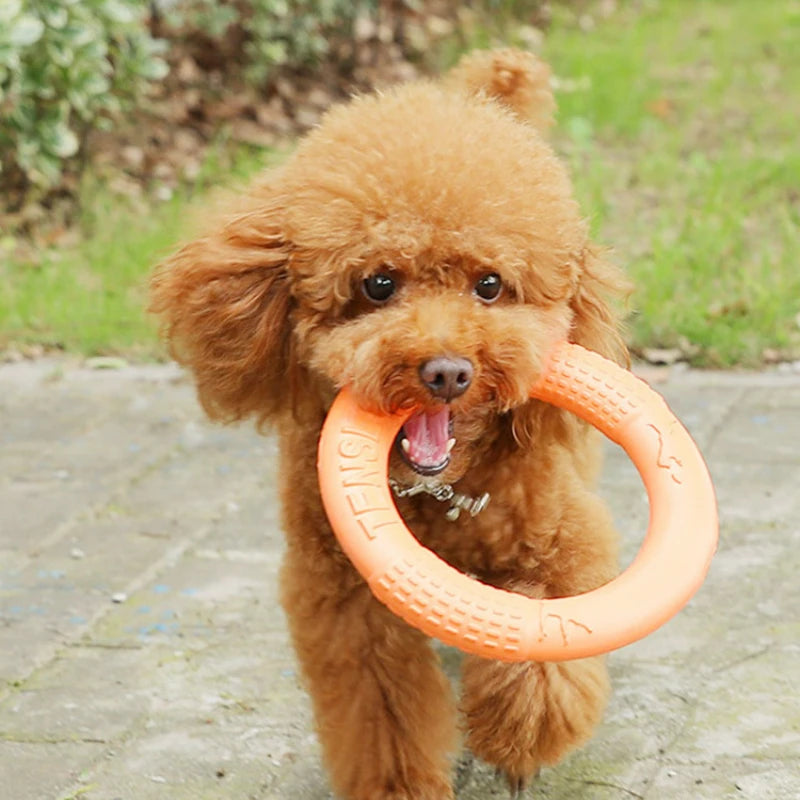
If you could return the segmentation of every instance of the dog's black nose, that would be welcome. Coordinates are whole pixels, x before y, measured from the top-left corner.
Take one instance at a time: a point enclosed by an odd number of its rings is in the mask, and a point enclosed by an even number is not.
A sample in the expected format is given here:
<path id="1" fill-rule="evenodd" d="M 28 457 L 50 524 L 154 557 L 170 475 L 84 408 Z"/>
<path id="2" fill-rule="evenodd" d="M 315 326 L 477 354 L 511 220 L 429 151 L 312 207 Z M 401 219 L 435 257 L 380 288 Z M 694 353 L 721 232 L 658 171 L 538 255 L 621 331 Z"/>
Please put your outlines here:
<path id="1" fill-rule="evenodd" d="M 474 372 L 472 363 L 467 358 L 442 356 L 425 361 L 420 365 L 419 370 L 420 377 L 423 383 L 435 397 L 443 399 L 448 402 L 462 395 L 471 384 Z"/>

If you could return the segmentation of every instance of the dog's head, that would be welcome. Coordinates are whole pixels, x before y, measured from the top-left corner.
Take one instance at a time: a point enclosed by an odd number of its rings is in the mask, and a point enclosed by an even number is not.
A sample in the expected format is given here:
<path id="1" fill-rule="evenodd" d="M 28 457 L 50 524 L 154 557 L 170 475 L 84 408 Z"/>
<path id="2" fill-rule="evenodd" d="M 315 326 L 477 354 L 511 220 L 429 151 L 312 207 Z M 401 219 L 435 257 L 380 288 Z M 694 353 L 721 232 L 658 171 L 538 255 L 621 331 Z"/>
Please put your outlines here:
<path id="1" fill-rule="evenodd" d="M 204 238 L 186 246 L 160 269 L 154 280 L 154 309 L 164 314 L 176 354 L 194 370 L 203 404 L 214 416 L 267 418 L 312 395 L 323 409 L 338 389 L 349 384 L 364 407 L 385 411 L 412 406 L 418 409 L 402 430 L 393 459 L 393 471 L 403 480 L 418 474 L 456 480 L 483 451 L 500 421 L 520 439 L 533 405 L 527 394 L 551 345 L 565 337 L 619 360 L 625 354 L 604 294 L 619 287 L 617 274 L 597 257 L 572 194 L 567 174 L 536 127 L 520 115 L 522 106 L 536 96 L 522 69 L 506 80 L 507 91 L 473 92 L 474 63 L 462 66 L 448 84 L 417 83 L 384 94 L 360 98 L 331 112 L 279 172 L 255 189 L 249 206 Z M 497 77 L 502 69 L 484 57 L 484 71 Z"/>

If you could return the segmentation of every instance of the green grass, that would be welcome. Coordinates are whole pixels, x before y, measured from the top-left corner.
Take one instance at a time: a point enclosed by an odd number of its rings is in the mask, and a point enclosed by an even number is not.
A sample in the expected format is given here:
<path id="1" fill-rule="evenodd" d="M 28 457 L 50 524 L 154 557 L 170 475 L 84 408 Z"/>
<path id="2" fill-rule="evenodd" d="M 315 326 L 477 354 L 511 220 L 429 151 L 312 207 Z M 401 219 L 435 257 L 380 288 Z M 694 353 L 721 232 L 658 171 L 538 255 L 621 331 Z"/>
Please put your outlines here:
<path id="1" fill-rule="evenodd" d="M 160 205 L 158 215 L 136 216 L 117 198 L 103 190 L 93 199 L 98 208 L 106 206 L 108 214 L 85 243 L 70 251 L 50 250 L 35 262 L 11 263 L 3 269 L 3 287 L 0 291 L 0 316 L 3 320 L 3 338 L 16 344 L 37 343 L 86 354 L 109 353 L 128 353 L 148 356 L 154 339 L 151 325 L 142 312 L 146 301 L 143 277 L 146 262 L 153 263 L 180 234 L 182 201 L 178 200 Z"/>
<path id="2" fill-rule="evenodd" d="M 797 358 L 800 352 L 800 153 L 797 149 L 800 67 L 796 54 L 800 33 L 800 8 L 797 3 L 775 0 L 767 3 L 675 0 L 644 4 L 645 11 L 624 10 L 585 33 L 565 19 L 546 38 L 544 52 L 559 79 L 560 143 L 572 165 L 576 186 L 597 237 L 614 248 L 616 258 L 632 277 L 636 288 L 632 301 L 631 338 L 635 348 L 684 346 L 699 363 L 714 365 L 757 364 L 769 349 Z"/>
<path id="3" fill-rule="evenodd" d="M 173 249 L 207 201 L 207 193 L 213 186 L 236 185 L 279 157 L 272 151 L 239 150 L 232 155 L 222 144 L 209 157 L 192 188 L 184 188 L 167 201 L 132 201 L 114 193 L 105 185 L 88 180 L 82 189 L 85 203 L 79 225 L 82 236 L 81 243 L 65 250 L 50 248 L 38 254 L 35 259 L 16 259 L 3 255 L 0 239 L 0 347 L 37 344 L 87 355 L 120 354 L 136 359 L 146 359 L 163 355 L 163 349 L 158 342 L 155 321 L 146 314 L 148 276 L 153 266 Z"/>
<path id="4" fill-rule="evenodd" d="M 800 107 L 800 7 L 795 0 L 756 3 L 749 0 L 650 0 L 625 5 L 605 20 L 591 3 L 580 4 L 594 25 L 579 24 L 575 14 L 554 4 L 555 18 L 542 48 L 558 79 L 559 123 L 555 142 L 570 164 L 578 193 L 598 241 L 612 246 L 615 258 L 632 277 L 636 289 L 631 301 L 630 338 L 634 348 L 683 347 L 697 363 L 709 365 L 757 365 L 768 350 L 800 358 L 800 159 L 797 112 Z M 226 170 L 211 162 L 199 186 L 145 212 L 133 211 L 105 189 L 88 187 L 83 243 L 65 252 L 45 251 L 33 264 L 0 260 L 0 347 L 11 342 L 41 342 L 84 353 L 120 353 L 148 357 L 159 352 L 152 323 L 143 312 L 146 277 L 154 263 L 181 237 L 187 215 L 202 207 L 205 188 L 221 178 Z M 475 25 L 458 43 L 482 46 L 497 43 L 487 25 Z M 234 175 L 244 177 L 261 167 L 263 155 L 238 159 Z M 519 29 L 499 14 L 505 41 L 520 39 Z M 456 58 L 454 46 L 440 54 L 443 63 Z M 514 0 L 500 0 L 500 9 L 514 6 Z"/>

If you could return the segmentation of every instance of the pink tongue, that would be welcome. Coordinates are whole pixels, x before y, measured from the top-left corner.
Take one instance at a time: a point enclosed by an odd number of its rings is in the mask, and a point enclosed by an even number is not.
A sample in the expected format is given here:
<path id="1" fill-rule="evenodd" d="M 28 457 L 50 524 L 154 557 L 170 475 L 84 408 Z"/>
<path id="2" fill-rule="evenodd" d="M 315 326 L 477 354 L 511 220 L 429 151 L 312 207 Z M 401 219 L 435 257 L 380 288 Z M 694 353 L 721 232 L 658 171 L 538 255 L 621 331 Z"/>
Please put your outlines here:
<path id="1" fill-rule="evenodd" d="M 433 467 L 441 465 L 446 459 L 448 454 L 447 445 L 449 437 L 449 409 L 446 405 L 433 412 L 418 412 L 407 420 L 403 429 L 410 446 L 407 456 L 413 462 L 424 467 Z"/>

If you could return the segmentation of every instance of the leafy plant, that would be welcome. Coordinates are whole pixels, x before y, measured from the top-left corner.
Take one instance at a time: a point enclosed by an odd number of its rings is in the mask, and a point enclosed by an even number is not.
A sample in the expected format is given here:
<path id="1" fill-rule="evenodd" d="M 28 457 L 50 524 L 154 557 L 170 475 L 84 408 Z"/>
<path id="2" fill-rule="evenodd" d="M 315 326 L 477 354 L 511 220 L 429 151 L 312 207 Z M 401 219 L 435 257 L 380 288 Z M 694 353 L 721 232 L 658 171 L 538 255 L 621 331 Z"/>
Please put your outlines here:
<path id="1" fill-rule="evenodd" d="M 250 0 L 158 0 L 158 6 L 172 30 L 200 31 L 212 40 L 220 41 L 231 28 L 241 31 L 244 46 L 233 66 L 242 69 L 242 74 L 251 85 L 261 86 L 272 76 L 277 68 L 301 68 L 318 63 L 332 53 L 338 44 L 351 38 L 353 25 L 360 16 L 366 17 L 377 13 L 377 0 Z"/>
<path id="2" fill-rule="evenodd" d="M 247 46 L 248 63 L 246 73 L 250 81 L 257 84 L 263 82 L 274 67 L 290 63 L 301 65 L 315 62 L 327 55 L 337 32 L 347 34 L 359 11 L 362 4 L 347 0 L 251 0 L 252 16 L 244 22 L 244 26 L 250 37 Z"/>
<path id="3" fill-rule="evenodd" d="M 90 128 L 109 124 L 112 117 L 141 94 L 150 81 L 164 77 L 168 67 L 160 56 L 162 44 L 150 36 L 145 25 L 145 5 L 138 0 L 1 0 L 0 5 L 0 191 L 12 178 L 46 190 L 58 182 L 66 161 L 77 155 Z"/>

